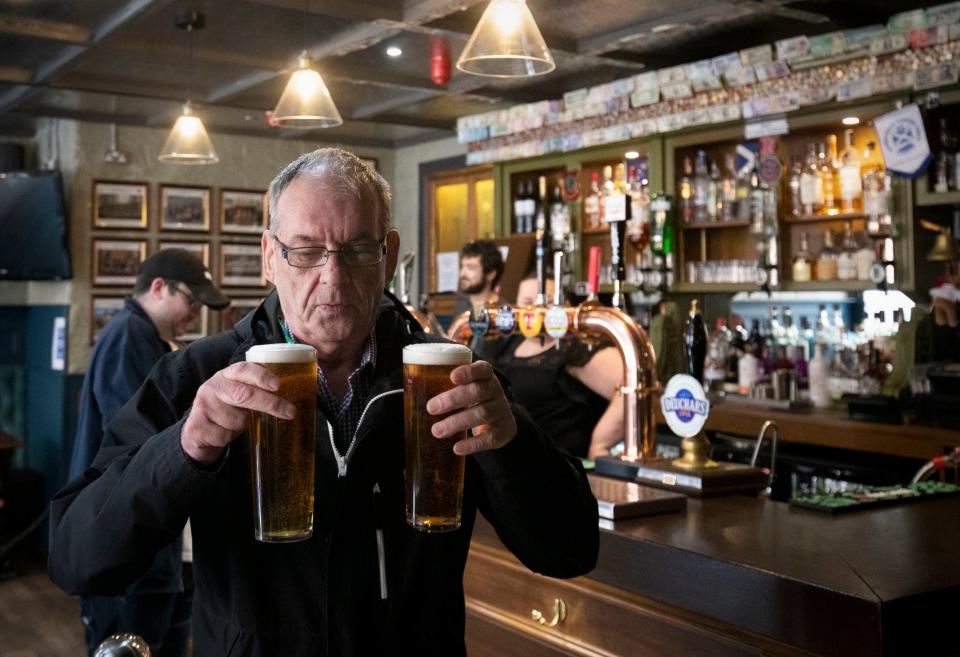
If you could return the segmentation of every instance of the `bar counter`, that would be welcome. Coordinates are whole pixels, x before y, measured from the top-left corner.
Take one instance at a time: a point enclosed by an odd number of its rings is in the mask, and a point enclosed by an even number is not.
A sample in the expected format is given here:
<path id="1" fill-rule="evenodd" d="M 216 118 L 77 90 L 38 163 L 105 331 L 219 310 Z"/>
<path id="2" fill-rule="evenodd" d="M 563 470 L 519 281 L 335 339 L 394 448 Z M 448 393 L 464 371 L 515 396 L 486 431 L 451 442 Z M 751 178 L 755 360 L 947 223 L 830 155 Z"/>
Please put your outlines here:
<path id="1" fill-rule="evenodd" d="M 705 430 L 720 431 L 755 439 L 764 420 L 774 420 L 778 423 L 780 440 L 784 441 L 869 452 L 926 460 L 942 454 L 948 449 L 960 444 L 960 431 L 920 425 L 897 425 L 849 420 L 846 411 L 835 407 L 828 409 L 812 409 L 807 412 L 776 410 L 741 402 L 720 401 L 711 405 L 710 414 L 705 425 Z M 659 425 L 666 425 L 659 404 L 655 404 L 656 420 Z"/>
<path id="2" fill-rule="evenodd" d="M 602 529 L 599 562 L 593 573 L 568 581 L 532 575 L 502 547 L 490 526 L 479 519 L 465 576 L 468 650 L 473 657 L 498 654 L 551 655 L 750 655 L 901 656 L 958 654 L 953 626 L 960 597 L 960 496 L 906 503 L 886 508 L 831 515 L 746 496 L 689 499 L 687 511 L 615 522 Z M 544 624 L 530 619 L 534 607 L 547 618 Z M 564 600 L 565 618 L 554 613 L 558 599 Z"/>

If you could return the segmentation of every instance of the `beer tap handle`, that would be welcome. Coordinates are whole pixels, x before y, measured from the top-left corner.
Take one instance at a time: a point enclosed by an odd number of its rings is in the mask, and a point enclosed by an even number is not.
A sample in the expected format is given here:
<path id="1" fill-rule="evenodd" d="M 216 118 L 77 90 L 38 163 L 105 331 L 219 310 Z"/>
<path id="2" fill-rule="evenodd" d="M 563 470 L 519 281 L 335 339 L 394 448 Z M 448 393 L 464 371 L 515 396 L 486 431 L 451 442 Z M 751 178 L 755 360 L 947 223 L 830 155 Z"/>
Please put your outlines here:
<path id="1" fill-rule="evenodd" d="M 599 291 L 599 279 L 602 251 L 602 247 L 590 247 L 589 256 L 589 261 L 587 287 L 588 293 L 588 301 L 596 301 Z"/>
<path id="2" fill-rule="evenodd" d="M 560 249 L 554 252 L 553 260 L 554 272 L 554 282 L 555 288 L 553 298 L 553 304 L 556 306 L 561 306 L 563 296 L 562 283 L 562 273 L 564 253 Z"/>
<path id="3" fill-rule="evenodd" d="M 624 243 L 626 231 L 626 221 L 618 221 L 610 224 L 611 236 L 611 261 L 614 290 L 612 306 L 621 310 L 625 310 L 626 306 L 624 298 L 623 285 L 626 275 L 624 256 Z"/>

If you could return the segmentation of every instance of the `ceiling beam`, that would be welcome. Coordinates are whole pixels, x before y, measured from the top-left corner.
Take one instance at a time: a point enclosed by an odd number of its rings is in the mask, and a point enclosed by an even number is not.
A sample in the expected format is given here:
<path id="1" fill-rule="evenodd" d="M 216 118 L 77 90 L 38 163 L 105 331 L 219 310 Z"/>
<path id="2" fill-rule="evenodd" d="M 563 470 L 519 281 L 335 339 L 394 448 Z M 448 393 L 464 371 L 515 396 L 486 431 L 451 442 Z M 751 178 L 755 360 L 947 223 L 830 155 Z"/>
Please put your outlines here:
<path id="1" fill-rule="evenodd" d="M 731 17 L 740 13 L 728 3 L 716 1 L 704 3 L 687 10 L 673 13 L 667 13 L 655 19 L 645 19 L 624 25 L 614 30 L 599 32 L 577 40 L 576 53 L 602 55 L 620 49 L 624 43 L 630 43 L 644 37 L 657 37 L 652 31 L 655 27 L 668 24 L 685 25 L 696 25 L 710 18 L 721 16 Z"/>
<path id="2" fill-rule="evenodd" d="M 424 90 L 422 91 L 414 91 L 403 94 L 397 94 L 386 100 L 367 104 L 356 108 L 351 115 L 352 120 L 362 119 L 379 115 L 383 113 L 398 109 L 437 96 L 435 92 Z"/>
<path id="3" fill-rule="evenodd" d="M 58 54 L 37 67 L 32 79 L 33 84 L 42 83 L 64 68 L 91 45 L 100 41 L 149 8 L 170 3 L 173 0 L 129 0 L 126 4 L 104 18 L 94 29 L 84 45 L 67 45 Z M 36 87 L 17 87 L 0 96 L 0 113 L 4 112 L 38 92 Z"/>
<path id="4" fill-rule="evenodd" d="M 313 0 L 309 5 L 309 12 L 311 16 L 321 16 L 354 21 L 368 22 L 380 19 L 394 20 L 398 21 L 403 20 L 403 12 L 402 7 L 388 7 L 372 5 L 354 0 L 347 2 L 340 0 Z M 303 0 L 246 0 L 251 3 L 275 8 L 286 9 L 300 14 L 304 14 L 305 8 Z"/>
<path id="5" fill-rule="evenodd" d="M 81 44 L 87 42 L 91 33 L 83 27 L 69 23 L 26 17 L 7 15 L 0 15 L 0 34 L 37 38 L 68 43 Z"/>
<path id="6" fill-rule="evenodd" d="M 29 84 L 32 79 L 32 71 L 25 68 L 14 66 L 0 66 L 0 83 L 21 84 Z"/>

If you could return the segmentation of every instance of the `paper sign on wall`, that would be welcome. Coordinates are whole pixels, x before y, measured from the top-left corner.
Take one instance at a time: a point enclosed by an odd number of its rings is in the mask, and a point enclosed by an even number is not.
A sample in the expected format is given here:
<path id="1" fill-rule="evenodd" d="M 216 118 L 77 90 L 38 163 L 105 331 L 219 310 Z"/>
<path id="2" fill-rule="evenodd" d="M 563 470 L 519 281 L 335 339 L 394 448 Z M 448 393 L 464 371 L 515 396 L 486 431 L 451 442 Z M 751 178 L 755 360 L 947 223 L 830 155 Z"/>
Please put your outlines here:
<path id="1" fill-rule="evenodd" d="M 454 251 L 452 252 L 442 252 L 436 254 L 437 278 L 437 292 L 454 292 L 458 290 L 459 276 L 459 252 Z"/>

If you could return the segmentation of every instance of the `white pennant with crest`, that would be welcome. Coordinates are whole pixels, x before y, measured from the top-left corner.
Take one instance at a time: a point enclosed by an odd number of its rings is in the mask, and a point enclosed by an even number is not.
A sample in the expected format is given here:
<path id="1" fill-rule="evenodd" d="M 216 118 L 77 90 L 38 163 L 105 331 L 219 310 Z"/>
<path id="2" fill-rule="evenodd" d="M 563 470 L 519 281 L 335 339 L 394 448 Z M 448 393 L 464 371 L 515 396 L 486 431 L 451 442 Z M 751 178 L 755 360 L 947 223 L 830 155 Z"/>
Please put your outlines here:
<path id="1" fill-rule="evenodd" d="M 913 178 L 924 171 L 932 158 L 930 148 L 918 106 L 914 103 L 876 118 L 874 121 L 887 169 L 905 176 Z"/>

